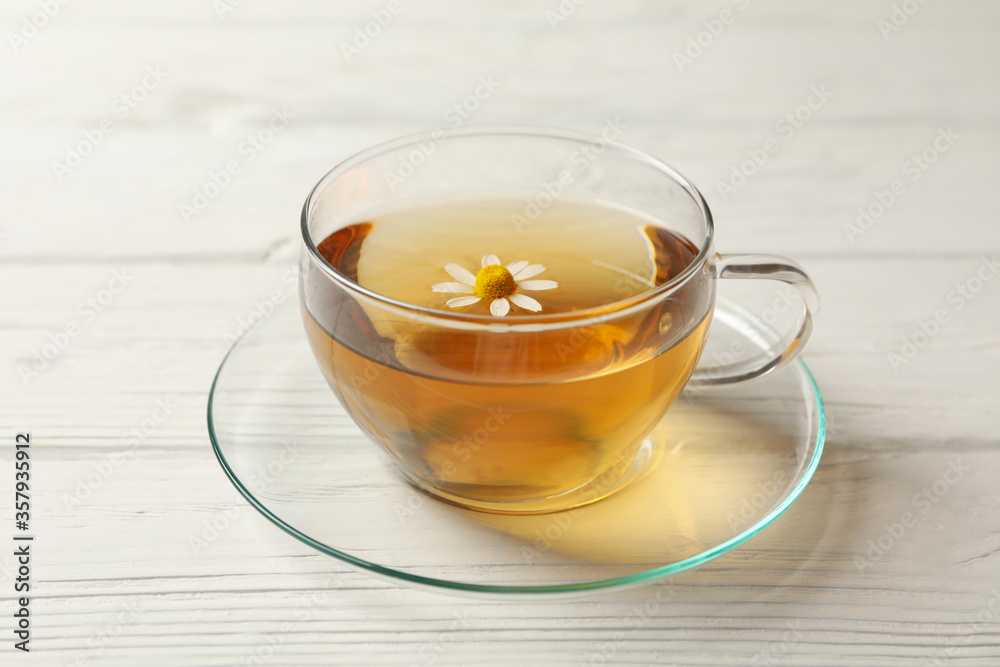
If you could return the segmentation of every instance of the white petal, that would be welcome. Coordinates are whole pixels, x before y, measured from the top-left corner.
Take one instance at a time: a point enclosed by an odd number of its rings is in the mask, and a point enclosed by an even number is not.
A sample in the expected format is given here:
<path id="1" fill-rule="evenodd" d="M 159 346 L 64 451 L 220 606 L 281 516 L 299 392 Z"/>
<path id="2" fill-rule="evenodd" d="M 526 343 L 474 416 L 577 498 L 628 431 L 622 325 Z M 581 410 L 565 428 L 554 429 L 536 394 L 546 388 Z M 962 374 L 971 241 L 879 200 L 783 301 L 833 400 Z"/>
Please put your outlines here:
<path id="1" fill-rule="evenodd" d="M 471 286 L 475 286 L 475 275 L 460 265 L 453 263 L 448 263 L 444 268 L 449 274 L 457 280 L 467 285 Z"/>
<path id="2" fill-rule="evenodd" d="M 524 309 L 535 312 L 539 312 L 542 308 L 541 304 L 536 300 L 526 295 L 516 293 L 509 296 L 510 300 L 516 305 Z"/>
<path id="3" fill-rule="evenodd" d="M 555 281 L 549 280 L 530 280 L 517 283 L 518 289 L 522 289 L 532 291 L 547 290 L 557 288 L 559 284 Z"/>
<path id="4" fill-rule="evenodd" d="M 529 265 L 529 262 L 522 260 L 513 263 L 507 266 L 508 271 L 513 275 L 515 275 L 520 271 Z"/>
<path id="5" fill-rule="evenodd" d="M 545 267 L 540 264 L 533 264 L 522 269 L 513 276 L 516 281 L 524 280 L 535 276 L 545 271 Z"/>
<path id="6" fill-rule="evenodd" d="M 484 255 L 482 259 L 482 267 L 493 265 L 497 265 L 501 264 L 500 259 L 495 255 Z"/>
<path id="7" fill-rule="evenodd" d="M 470 297 L 458 297 L 448 300 L 445 304 L 452 308 L 456 308 L 471 305 L 480 301 L 480 297 L 472 296 Z"/>
<path id="8" fill-rule="evenodd" d="M 497 298 L 491 303 L 490 308 L 492 314 L 497 317 L 503 317 L 510 311 L 510 305 L 506 298 Z"/>
<path id="9" fill-rule="evenodd" d="M 473 287 L 467 285 L 459 282 L 446 282 L 433 285 L 431 289 L 435 292 L 456 293 L 473 293 L 474 291 Z"/>

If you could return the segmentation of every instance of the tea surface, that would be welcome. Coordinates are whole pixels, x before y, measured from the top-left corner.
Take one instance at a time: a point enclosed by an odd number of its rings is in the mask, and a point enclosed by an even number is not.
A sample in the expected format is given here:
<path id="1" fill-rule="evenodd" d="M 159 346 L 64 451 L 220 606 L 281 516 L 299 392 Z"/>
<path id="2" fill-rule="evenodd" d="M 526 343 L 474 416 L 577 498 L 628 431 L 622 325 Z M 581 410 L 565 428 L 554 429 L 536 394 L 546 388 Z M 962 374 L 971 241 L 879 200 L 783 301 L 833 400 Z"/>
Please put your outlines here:
<path id="1" fill-rule="evenodd" d="M 309 341 L 330 384 L 362 428 L 387 447 L 414 481 L 449 499 L 500 512 L 504 504 L 547 498 L 572 491 L 630 457 L 682 389 L 700 353 L 708 327 L 707 304 L 712 284 L 706 273 L 696 275 L 671 296 L 628 316 L 615 315 L 614 304 L 672 279 L 694 260 L 698 249 L 685 238 L 620 209 L 576 202 L 557 202 L 520 230 L 509 216 L 524 207 L 522 199 L 434 202 L 409 208 L 374 212 L 365 220 L 334 232 L 317 246 L 324 259 L 345 276 L 371 290 L 400 301 L 441 310 L 489 316 L 495 298 L 508 298 L 509 315 L 555 314 L 602 308 L 608 316 L 582 326 L 534 331 L 459 328 L 411 320 L 369 301 L 358 301 L 318 271 L 307 272 L 302 287 Z M 479 297 L 474 283 L 492 254 L 514 279 L 514 290 L 508 297 Z M 532 296 L 539 309 L 519 307 L 517 293 Z M 519 268 L 533 266 L 534 275 L 518 281 Z M 434 291 L 442 283 L 457 291 Z"/>
<path id="2" fill-rule="evenodd" d="M 448 310 L 446 300 L 459 294 L 440 294 L 430 288 L 436 284 L 456 281 L 444 267 L 453 263 L 475 274 L 481 270 L 484 255 L 495 255 L 505 267 L 519 261 L 545 268 L 529 278 L 555 281 L 559 288 L 539 291 L 520 290 L 539 301 L 542 313 L 559 313 L 604 306 L 653 288 L 673 278 L 693 260 L 699 250 L 689 241 L 625 210 L 576 201 L 557 201 L 532 220 L 522 217 L 519 223 L 510 218 L 524 209 L 524 201 L 475 199 L 428 203 L 384 212 L 332 234 L 321 246 L 321 251 L 337 269 L 371 291 L 411 304 Z M 488 300 L 455 311 L 489 316 Z M 533 312 L 513 305 L 510 315 L 525 315 Z"/>

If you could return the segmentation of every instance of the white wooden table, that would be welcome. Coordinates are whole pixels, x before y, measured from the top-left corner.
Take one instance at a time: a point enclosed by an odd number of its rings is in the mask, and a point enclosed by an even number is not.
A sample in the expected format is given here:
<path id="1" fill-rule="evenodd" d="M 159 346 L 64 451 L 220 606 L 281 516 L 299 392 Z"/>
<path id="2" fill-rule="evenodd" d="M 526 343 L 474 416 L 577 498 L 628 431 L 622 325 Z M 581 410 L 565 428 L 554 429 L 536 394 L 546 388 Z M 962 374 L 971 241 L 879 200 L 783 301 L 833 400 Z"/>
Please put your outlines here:
<path id="1" fill-rule="evenodd" d="M 2 360 L 0 487 L 0 663 L 7 665 L 580 665 L 878 665 L 1000 665 L 1000 282 L 994 262 L 1000 247 L 997 155 L 1000 150 L 1000 4 L 986 0 L 619 2 L 295 2 L 209 0 L 150 3 L 15 0 L 0 7 L 0 345 Z M 655 605 L 656 586 L 588 600 L 524 605 L 463 600 L 398 587 L 358 574 L 286 536 L 250 508 L 221 473 L 205 431 L 209 381 L 241 322 L 276 288 L 298 253 L 297 216 L 307 190 L 335 162 L 378 141 L 451 122 L 482 79 L 496 83 L 461 121 L 533 123 L 596 130 L 616 116 L 628 126 L 620 140 L 665 158 L 700 185 L 717 215 L 720 250 L 780 252 L 798 259 L 814 276 L 824 300 L 817 331 L 805 354 L 826 398 L 832 427 L 822 465 L 802 498 L 767 531 L 738 550 L 672 581 L 670 602 Z M 14 437 L 32 433 L 31 653 L 15 650 Z M 740 166 L 772 138 L 764 165 Z M 231 162 L 240 170 L 228 180 L 217 175 Z M 639 608 L 642 623 L 624 622 Z"/>

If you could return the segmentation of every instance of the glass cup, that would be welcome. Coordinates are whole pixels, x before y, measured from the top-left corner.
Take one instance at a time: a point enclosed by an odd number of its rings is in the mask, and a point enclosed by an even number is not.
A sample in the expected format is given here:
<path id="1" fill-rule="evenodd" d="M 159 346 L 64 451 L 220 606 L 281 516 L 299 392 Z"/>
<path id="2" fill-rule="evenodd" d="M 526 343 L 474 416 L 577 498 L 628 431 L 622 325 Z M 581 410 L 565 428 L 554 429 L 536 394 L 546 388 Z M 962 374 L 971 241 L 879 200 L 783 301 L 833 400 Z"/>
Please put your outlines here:
<path id="1" fill-rule="evenodd" d="M 699 191 L 675 170 L 653 157 L 600 136 L 546 128 L 514 127 L 466 127 L 405 137 L 370 148 L 341 163 L 321 179 L 305 201 L 301 221 L 300 300 L 306 332 L 320 369 L 347 412 L 367 435 L 387 451 L 410 483 L 437 498 L 467 508 L 496 513 L 542 513 L 576 508 L 608 496 L 642 475 L 656 458 L 649 435 L 684 388 L 725 385 L 771 374 L 793 360 L 808 339 L 818 301 L 813 285 L 798 264 L 779 256 L 715 254 L 712 215 Z M 501 317 L 405 303 L 360 286 L 343 263 L 335 265 L 321 243 L 336 231 L 366 220 L 372 211 L 431 198 L 503 197 L 523 204 L 508 217 L 513 235 L 559 198 L 607 203 L 636 212 L 665 235 L 680 235 L 691 242 L 691 253 L 670 279 L 652 288 L 629 291 L 613 302 L 572 312 L 511 314 Z M 793 286 L 802 298 L 797 322 L 774 346 L 757 356 L 719 365 L 698 366 L 714 309 L 717 279 L 769 279 Z"/>

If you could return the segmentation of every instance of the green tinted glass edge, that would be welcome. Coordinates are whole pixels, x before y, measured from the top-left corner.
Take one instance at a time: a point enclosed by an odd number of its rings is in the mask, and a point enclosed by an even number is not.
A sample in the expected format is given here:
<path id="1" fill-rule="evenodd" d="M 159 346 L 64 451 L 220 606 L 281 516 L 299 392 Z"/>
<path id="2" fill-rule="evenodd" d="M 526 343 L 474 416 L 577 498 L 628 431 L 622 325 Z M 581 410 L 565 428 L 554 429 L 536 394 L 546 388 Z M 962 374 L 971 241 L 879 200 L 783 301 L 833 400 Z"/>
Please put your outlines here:
<path id="1" fill-rule="evenodd" d="M 801 358 L 793 362 L 799 365 L 809 383 L 817 410 L 816 444 L 810 461 L 796 484 L 780 504 L 750 528 L 729 540 L 695 556 L 638 574 L 583 583 L 546 586 L 509 586 L 463 583 L 411 574 L 385 567 L 359 559 L 311 538 L 285 522 L 257 500 L 232 470 L 221 449 L 212 418 L 214 400 L 219 380 L 227 361 L 241 341 L 242 336 L 233 345 L 222 360 L 211 385 L 207 409 L 207 425 L 214 452 L 227 476 L 244 498 L 259 512 L 283 531 L 302 542 L 357 569 L 391 581 L 402 582 L 433 590 L 501 598 L 516 595 L 520 599 L 536 596 L 544 598 L 580 596 L 607 590 L 632 588 L 692 569 L 733 550 L 761 532 L 783 514 L 801 494 L 812 478 L 821 458 L 826 438 L 826 420 L 824 404 L 816 381 L 808 367 Z"/>

